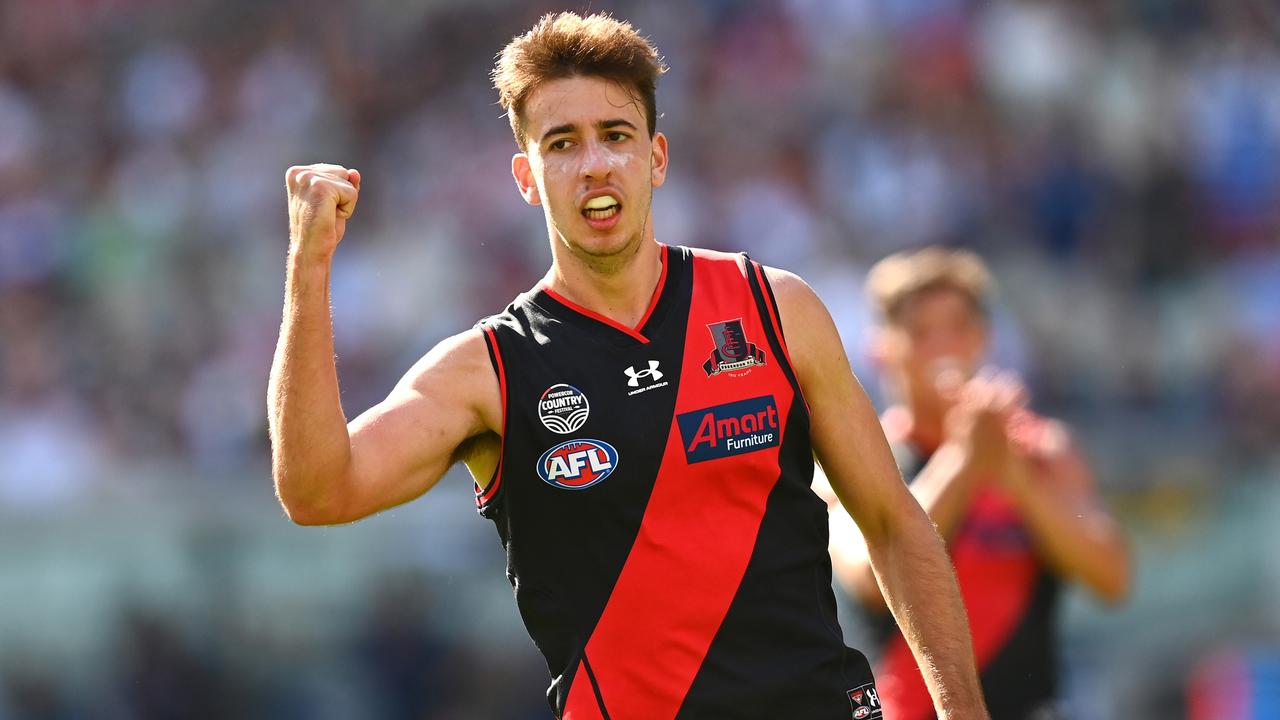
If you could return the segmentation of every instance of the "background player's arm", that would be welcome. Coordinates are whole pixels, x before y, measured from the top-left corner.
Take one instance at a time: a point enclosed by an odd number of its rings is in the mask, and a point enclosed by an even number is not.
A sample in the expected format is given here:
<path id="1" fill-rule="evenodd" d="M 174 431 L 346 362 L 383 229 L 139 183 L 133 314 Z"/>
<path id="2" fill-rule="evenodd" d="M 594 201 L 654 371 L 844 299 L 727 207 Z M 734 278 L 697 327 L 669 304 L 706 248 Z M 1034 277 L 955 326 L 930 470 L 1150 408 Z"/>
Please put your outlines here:
<path id="1" fill-rule="evenodd" d="M 977 482 L 976 476 L 960 448 L 952 444 L 943 444 L 908 487 L 943 539 L 948 537 L 971 499 Z M 854 592 L 859 600 L 869 608 L 884 610 L 886 606 L 869 559 L 864 538 L 848 513 L 834 501 L 834 490 L 820 489 L 820 494 L 827 495 L 831 509 L 831 551 L 834 573 L 842 586 Z"/>
<path id="2" fill-rule="evenodd" d="M 1033 459 L 1013 449 L 1009 454 L 1007 471 L 1002 475 L 1006 488 L 1016 504 L 1041 556 L 1059 575 L 1078 581 L 1100 598 L 1116 604 L 1126 597 L 1129 588 L 1130 570 L 1128 547 L 1121 529 L 1099 503 L 1089 468 L 1075 449 L 1068 447 Z"/>
<path id="3" fill-rule="evenodd" d="M 814 448 L 834 491 L 861 528 L 878 582 L 924 673 L 940 718 L 986 718 L 966 616 L 954 575 L 941 538 L 902 481 L 872 405 L 852 373 L 837 332 L 827 310 L 809 287 L 791 273 L 768 269 L 768 276 L 776 296 L 792 359 L 812 417 L 811 435 Z"/>
<path id="4" fill-rule="evenodd" d="M 330 164 L 291 168 L 286 176 L 291 228 L 283 322 L 271 373 L 268 398 L 274 480 L 280 501 L 291 519 L 301 524 L 329 524 L 349 522 L 409 500 L 430 488 L 450 466 L 457 449 L 466 439 L 500 427 L 500 399 L 482 335 L 474 330 L 442 342 L 408 373 L 387 399 L 348 424 L 341 403 L 334 354 L 329 288 L 331 259 L 357 201 L 360 178 L 358 172 Z"/>
<path id="5" fill-rule="evenodd" d="M 956 403 L 947 416 L 944 441 L 908 485 L 910 490 L 944 539 L 949 538 L 968 509 L 975 490 L 984 478 L 1002 474 L 1009 452 L 1005 428 L 1010 414 L 1021 406 L 1025 394 L 1021 384 L 1011 374 L 984 374 L 954 390 Z M 862 537 L 846 513 L 833 507 L 831 522 L 833 569 L 843 586 L 852 589 L 868 608 L 885 609 L 885 603 L 870 565 Z"/>

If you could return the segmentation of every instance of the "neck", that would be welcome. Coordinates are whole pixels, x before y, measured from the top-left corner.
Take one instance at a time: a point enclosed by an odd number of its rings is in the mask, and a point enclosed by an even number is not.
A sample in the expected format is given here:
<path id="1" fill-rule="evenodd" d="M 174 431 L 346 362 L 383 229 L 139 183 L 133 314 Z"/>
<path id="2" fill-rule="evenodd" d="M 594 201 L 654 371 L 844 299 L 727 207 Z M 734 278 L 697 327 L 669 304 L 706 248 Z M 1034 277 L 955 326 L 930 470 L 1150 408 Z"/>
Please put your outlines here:
<path id="1" fill-rule="evenodd" d="M 944 425 L 945 409 L 938 403 L 913 399 L 905 406 L 910 419 L 908 436 L 918 446 L 929 451 L 935 450 L 943 443 L 945 430 Z"/>
<path id="2" fill-rule="evenodd" d="M 553 247 L 553 263 L 543 281 L 544 286 L 574 303 L 630 328 L 635 328 L 644 317 L 650 306 L 663 270 L 662 249 L 655 239 L 648 237 L 619 253 L 605 258 L 580 258 L 566 247 Z"/>

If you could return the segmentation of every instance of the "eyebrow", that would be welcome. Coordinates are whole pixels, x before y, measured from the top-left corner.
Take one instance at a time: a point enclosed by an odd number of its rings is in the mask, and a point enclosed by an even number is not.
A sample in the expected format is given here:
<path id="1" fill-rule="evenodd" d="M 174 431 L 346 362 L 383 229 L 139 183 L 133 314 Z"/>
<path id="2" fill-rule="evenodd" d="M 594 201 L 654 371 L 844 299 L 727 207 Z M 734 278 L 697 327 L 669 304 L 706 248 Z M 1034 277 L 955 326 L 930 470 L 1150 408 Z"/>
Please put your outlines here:
<path id="1" fill-rule="evenodd" d="M 637 130 L 636 126 L 628 120 L 618 118 L 605 120 L 596 123 L 596 127 L 603 130 L 606 130 L 618 127 L 625 127 L 634 131 Z M 573 123 L 566 123 L 549 128 L 541 137 L 541 141 L 545 141 L 551 136 L 568 133 L 572 132 L 577 129 L 577 125 Z"/>
<path id="2" fill-rule="evenodd" d="M 598 124 L 599 129 L 611 129 L 617 127 L 624 126 L 632 130 L 637 130 L 636 126 L 630 122 L 624 119 L 613 119 L 604 121 Z"/>

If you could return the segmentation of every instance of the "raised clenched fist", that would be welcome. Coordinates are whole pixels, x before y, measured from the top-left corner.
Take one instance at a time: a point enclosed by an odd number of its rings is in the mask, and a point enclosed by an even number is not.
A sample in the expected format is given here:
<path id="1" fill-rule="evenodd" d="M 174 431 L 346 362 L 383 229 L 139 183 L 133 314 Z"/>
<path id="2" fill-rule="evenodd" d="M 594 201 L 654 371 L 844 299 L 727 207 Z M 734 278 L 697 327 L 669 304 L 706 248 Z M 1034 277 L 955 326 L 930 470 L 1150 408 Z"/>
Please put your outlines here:
<path id="1" fill-rule="evenodd" d="M 290 228 L 291 251 L 305 257 L 328 261 L 345 233 L 346 220 L 351 217 L 356 207 L 361 181 L 360 172 L 330 163 L 290 167 L 286 174 Z"/>

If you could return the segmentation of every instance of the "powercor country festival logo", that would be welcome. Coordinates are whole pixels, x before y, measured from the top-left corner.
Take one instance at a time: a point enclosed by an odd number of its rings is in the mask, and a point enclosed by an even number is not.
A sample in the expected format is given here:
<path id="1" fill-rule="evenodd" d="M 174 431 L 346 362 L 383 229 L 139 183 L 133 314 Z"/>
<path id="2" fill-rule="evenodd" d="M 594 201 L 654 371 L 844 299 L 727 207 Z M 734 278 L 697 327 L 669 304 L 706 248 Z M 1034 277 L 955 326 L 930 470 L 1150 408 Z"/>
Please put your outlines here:
<path id="1" fill-rule="evenodd" d="M 558 434 L 571 434 L 583 426 L 589 417 L 590 405 L 584 393 L 571 385 L 561 383 L 549 387 L 539 399 L 537 407 L 539 419 L 546 428 Z"/>

